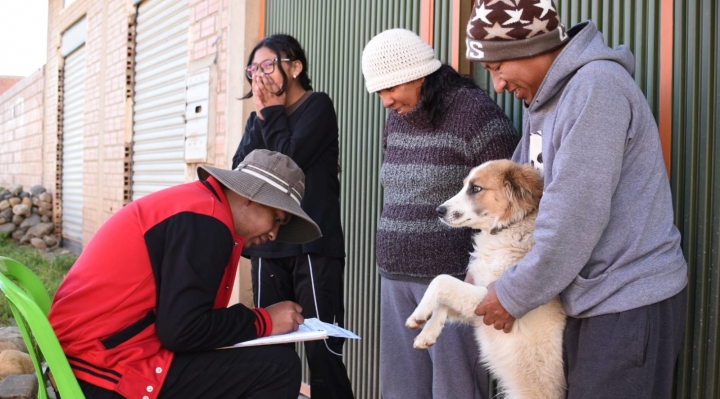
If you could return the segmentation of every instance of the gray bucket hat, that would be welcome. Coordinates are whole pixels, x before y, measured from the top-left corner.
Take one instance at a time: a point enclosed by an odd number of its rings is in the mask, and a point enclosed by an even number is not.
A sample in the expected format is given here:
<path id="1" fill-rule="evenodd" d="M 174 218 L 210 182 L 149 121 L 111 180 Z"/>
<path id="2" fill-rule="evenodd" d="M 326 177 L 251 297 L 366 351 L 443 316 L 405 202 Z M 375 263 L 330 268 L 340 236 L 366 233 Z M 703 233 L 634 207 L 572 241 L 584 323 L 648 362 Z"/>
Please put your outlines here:
<path id="1" fill-rule="evenodd" d="M 320 229 L 314 221 L 302 210 L 301 205 L 305 189 L 305 175 L 292 159 L 283 154 L 263 149 L 257 149 L 248 154 L 235 170 L 222 169 L 205 165 L 198 166 L 197 173 L 200 180 L 206 180 L 208 176 L 212 176 L 229 189 L 240 195 L 258 203 L 274 208 L 282 210 L 293 215 L 288 224 L 281 226 L 278 232 L 277 241 L 296 244 L 302 244 L 316 239 L 322 236 Z"/>

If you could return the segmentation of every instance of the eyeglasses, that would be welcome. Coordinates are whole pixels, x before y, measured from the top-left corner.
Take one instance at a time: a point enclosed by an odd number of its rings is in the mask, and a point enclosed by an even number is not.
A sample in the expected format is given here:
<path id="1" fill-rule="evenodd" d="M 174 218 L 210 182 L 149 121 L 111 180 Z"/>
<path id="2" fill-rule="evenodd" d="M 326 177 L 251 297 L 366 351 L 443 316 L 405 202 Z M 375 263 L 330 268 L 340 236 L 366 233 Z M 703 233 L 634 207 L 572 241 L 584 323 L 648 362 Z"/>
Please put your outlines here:
<path id="1" fill-rule="evenodd" d="M 274 72 L 276 62 L 288 62 L 292 60 L 286 58 L 280 59 L 274 58 L 276 59 L 268 59 L 263 61 L 258 64 L 251 64 L 247 66 L 245 70 L 246 72 L 246 76 L 251 80 L 255 72 L 259 70 L 266 75 Z"/>

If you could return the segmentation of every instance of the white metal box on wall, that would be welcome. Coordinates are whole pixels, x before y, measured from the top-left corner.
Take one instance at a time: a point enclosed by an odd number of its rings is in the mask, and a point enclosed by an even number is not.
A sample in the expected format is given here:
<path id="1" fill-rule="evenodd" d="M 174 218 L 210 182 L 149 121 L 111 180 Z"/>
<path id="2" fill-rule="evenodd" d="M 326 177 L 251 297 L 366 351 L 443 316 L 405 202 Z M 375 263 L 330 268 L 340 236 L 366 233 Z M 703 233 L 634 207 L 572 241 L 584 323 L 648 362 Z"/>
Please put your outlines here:
<path id="1" fill-rule="evenodd" d="M 192 162 L 198 162 L 202 163 L 207 162 L 209 121 L 208 117 L 210 101 L 210 68 L 206 67 L 189 76 L 186 82 L 186 111 L 185 116 L 186 120 L 185 131 L 185 161 L 189 163 Z"/>

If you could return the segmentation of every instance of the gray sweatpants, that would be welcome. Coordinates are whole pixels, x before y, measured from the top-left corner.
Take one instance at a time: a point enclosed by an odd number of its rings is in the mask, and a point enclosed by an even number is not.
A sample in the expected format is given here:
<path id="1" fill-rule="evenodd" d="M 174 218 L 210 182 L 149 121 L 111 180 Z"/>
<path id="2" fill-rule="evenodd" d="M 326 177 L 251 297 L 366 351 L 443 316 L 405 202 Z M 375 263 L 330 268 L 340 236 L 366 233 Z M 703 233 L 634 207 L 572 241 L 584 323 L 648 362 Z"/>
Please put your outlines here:
<path id="1" fill-rule="evenodd" d="M 413 348 L 413 341 L 419 332 L 405 327 L 405 321 L 414 310 L 428 287 L 427 283 L 392 280 L 382 277 L 381 282 L 380 378 L 382 399 L 483 399 L 488 391 L 488 373 L 479 362 L 479 350 L 474 338 L 472 325 L 446 324 L 436 344 L 427 350 L 417 350 Z"/>
<path id="2" fill-rule="evenodd" d="M 673 377 L 678 356 L 683 340 L 687 309 L 688 288 L 686 286 L 681 292 L 672 297 L 658 303 L 627 311 L 581 319 L 568 317 L 564 334 L 564 357 L 569 399 L 669 399 L 673 397 Z"/>

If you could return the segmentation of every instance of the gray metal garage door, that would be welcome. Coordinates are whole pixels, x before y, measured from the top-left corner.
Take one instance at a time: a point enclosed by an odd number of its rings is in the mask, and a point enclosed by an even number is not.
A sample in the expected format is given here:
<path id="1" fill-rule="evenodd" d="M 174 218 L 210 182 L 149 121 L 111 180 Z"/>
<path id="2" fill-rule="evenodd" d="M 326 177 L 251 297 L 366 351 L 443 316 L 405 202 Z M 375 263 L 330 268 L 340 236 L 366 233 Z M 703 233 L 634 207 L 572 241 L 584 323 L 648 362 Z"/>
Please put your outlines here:
<path id="1" fill-rule="evenodd" d="M 184 161 L 185 95 L 185 80 L 187 71 L 188 49 L 189 9 L 188 0 L 148 0 L 140 4 L 138 10 L 136 36 L 135 77 L 133 119 L 133 150 L 132 199 L 134 200 L 150 193 L 184 182 L 186 165 Z"/>
<path id="2" fill-rule="evenodd" d="M 63 100 L 62 123 L 63 132 L 62 173 L 62 234 L 67 246 L 82 248 L 83 237 L 82 224 L 83 194 L 83 148 L 85 77 L 85 46 L 83 45 L 74 51 L 65 58 L 63 81 Z"/>

